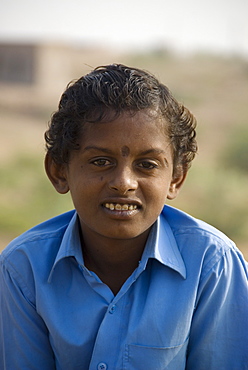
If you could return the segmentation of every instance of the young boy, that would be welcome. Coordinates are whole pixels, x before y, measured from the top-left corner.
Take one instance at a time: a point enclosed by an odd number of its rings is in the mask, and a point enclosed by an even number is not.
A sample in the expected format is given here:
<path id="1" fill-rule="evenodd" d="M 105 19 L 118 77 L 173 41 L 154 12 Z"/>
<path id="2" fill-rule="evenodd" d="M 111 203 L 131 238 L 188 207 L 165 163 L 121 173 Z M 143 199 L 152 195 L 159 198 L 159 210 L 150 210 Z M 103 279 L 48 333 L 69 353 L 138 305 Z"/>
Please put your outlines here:
<path id="1" fill-rule="evenodd" d="M 0 368 L 10 370 L 18 369 L 109 370 L 122 369 L 173 370 L 248 369 L 248 307 L 247 266 L 240 252 L 230 240 L 218 230 L 174 208 L 164 205 L 167 199 L 174 199 L 180 190 L 197 149 L 195 137 L 195 119 L 185 107 L 177 102 L 166 87 L 150 74 L 141 70 L 120 65 L 110 65 L 98 68 L 69 86 L 62 96 L 58 111 L 53 115 L 50 126 L 45 135 L 47 147 L 45 166 L 48 177 L 57 191 L 62 194 L 70 191 L 75 206 L 74 210 L 38 225 L 14 240 L 1 254 L 1 314 L 0 329 L 1 341 Z"/>

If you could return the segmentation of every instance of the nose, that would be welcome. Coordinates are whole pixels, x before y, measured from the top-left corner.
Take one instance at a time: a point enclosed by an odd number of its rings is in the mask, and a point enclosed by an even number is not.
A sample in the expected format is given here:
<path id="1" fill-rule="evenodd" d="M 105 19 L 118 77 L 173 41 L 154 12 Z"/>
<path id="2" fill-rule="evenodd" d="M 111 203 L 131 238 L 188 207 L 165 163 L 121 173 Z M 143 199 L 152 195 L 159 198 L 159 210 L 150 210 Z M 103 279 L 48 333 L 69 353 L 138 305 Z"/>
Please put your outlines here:
<path id="1" fill-rule="evenodd" d="M 124 195 L 128 192 L 136 190 L 138 186 L 138 182 L 134 172 L 133 169 L 128 166 L 117 166 L 116 170 L 112 173 L 112 177 L 113 176 L 109 182 L 109 188 L 112 190 L 119 192 L 119 193 Z"/>

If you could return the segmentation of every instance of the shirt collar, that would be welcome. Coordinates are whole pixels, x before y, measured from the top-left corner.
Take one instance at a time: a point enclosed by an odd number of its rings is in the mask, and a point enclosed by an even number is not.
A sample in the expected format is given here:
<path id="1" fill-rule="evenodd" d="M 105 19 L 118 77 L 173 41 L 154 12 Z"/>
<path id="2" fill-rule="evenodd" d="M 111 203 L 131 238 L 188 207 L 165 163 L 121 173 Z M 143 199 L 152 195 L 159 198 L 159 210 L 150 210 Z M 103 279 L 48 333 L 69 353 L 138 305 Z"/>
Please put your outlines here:
<path id="1" fill-rule="evenodd" d="M 150 233 L 140 264 L 139 269 L 145 269 L 148 259 L 152 258 L 156 259 L 163 264 L 175 270 L 186 280 L 186 268 L 183 260 L 178 248 L 175 238 L 169 225 L 164 215 L 161 214 L 153 226 Z M 84 264 L 78 225 L 77 213 L 75 212 L 65 232 L 53 266 L 49 275 L 48 282 L 51 282 L 53 273 L 58 262 L 64 258 L 69 257 L 74 257 L 78 263 L 82 265 Z"/>
<path id="2" fill-rule="evenodd" d="M 79 264 L 84 264 L 82 252 L 81 248 L 81 244 L 78 223 L 78 219 L 76 211 L 69 223 L 67 228 L 62 239 L 62 241 L 55 260 L 48 278 L 48 282 L 51 282 L 52 276 L 58 262 L 65 258 L 70 257 L 74 257 Z"/>
<path id="3" fill-rule="evenodd" d="M 173 233 L 170 226 L 167 221 L 164 215 L 161 214 L 155 223 L 152 228 L 142 257 L 141 264 L 144 268 L 149 258 L 153 258 L 157 260 L 166 266 L 170 267 L 176 271 L 186 280 L 186 268 L 184 262 L 180 253 Z"/>

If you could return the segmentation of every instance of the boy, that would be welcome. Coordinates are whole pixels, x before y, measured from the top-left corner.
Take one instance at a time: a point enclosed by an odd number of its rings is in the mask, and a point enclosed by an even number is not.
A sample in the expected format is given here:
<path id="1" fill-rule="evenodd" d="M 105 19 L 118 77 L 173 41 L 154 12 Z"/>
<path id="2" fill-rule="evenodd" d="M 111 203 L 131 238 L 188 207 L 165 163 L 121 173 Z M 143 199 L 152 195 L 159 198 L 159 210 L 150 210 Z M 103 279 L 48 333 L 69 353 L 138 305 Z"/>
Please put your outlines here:
<path id="1" fill-rule="evenodd" d="M 62 96 L 58 111 L 53 115 L 50 126 L 45 135 L 47 150 L 45 166 L 48 177 L 57 191 L 62 194 L 70 191 L 76 209 L 35 227 L 12 242 L 3 252 L 1 258 L 1 369 L 12 369 L 83 369 L 149 369 L 197 370 L 206 369 L 248 369 L 247 266 L 240 252 L 228 238 L 216 229 L 176 209 L 164 205 L 167 199 L 174 199 L 180 190 L 197 149 L 195 137 L 195 119 L 189 111 L 175 100 L 167 88 L 151 75 L 141 70 L 120 65 L 111 65 L 98 68 L 69 86 Z"/>

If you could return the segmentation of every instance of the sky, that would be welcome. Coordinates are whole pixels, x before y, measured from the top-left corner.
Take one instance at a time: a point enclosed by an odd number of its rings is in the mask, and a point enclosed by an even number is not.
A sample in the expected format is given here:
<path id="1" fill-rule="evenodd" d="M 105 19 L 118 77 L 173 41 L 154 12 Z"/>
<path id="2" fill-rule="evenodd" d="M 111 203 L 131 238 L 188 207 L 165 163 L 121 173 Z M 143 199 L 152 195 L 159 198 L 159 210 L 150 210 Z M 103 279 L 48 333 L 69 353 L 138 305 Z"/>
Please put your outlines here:
<path id="1" fill-rule="evenodd" d="M 181 52 L 207 51 L 221 53 L 233 53 L 248 56 L 248 0 L 243 0 L 0 0 L 0 42 L 22 42 L 45 41 L 53 42 L 57 41 L 91 45 L 104 45 L 120 49 L 166 48 Z"/>

